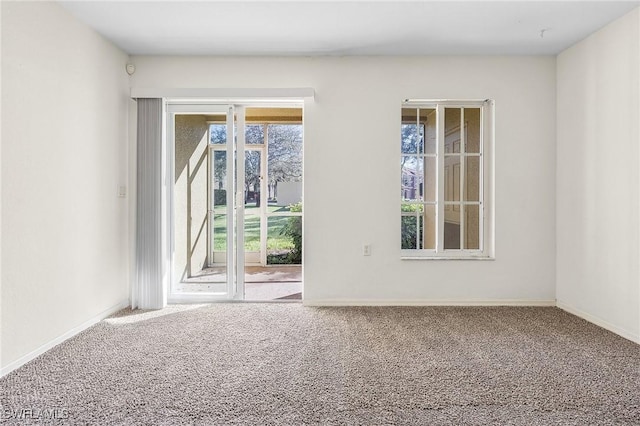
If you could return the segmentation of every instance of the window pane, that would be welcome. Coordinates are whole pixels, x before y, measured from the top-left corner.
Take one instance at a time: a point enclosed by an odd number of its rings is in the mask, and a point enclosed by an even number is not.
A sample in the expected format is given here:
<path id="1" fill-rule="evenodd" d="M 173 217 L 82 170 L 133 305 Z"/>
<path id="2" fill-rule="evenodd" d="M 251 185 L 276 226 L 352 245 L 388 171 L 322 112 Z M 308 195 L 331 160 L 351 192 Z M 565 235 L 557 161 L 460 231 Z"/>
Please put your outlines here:
<path id="1" fill-rule="evenodd" d="M 437 136 L 436 128 L 437 122 L 435 109 L 402 108 L 401 138 L 402 154 L 436 154 Z"/>
<path id="2" fill-rule="evenodd" d="M 302 124 L 279 125 L 271 124 L 268 127 L 268 147 L 267 156 L 268 178 L 267 187 L 269 204 L 285 208 L 290 205 L 299 204 L 302 200 L 302 155 L 303 149 Z"/>
<path id="3" fill-rule="evenodd" d="M 223 214 L 215 214 L 214 217 L 213 235 L 214 243 L 214 251 L 220 251 L 225 252 L 227 247 L 227 215 Z"/>
<path id="4" fill-rule="evenodd" d="M 407 203 L 402 203 L 401 206 L 401 212 L 404 213 L 422 213 L 424 210 L 425 205 L 421 204 Z"/>
<path id="5" fill-rule="evenodd" d="M 422 200 L 423 185 L 424 177 L 423 163 L 422 158 L 411 156 L 402 156 L 402 198 L 406 200 Z"/>
<path id="6" fill-rule="evenodd" d="M 418 109 L 416 108 L 402 108 L 401 114 L 402 114 L 401 118 L 401 122 L 404 124 L 416 124 L 417 122 L 417 117 Z"/>
<path id="7" fill-rule="evenodd" d="M 261 199 L 260 198 L 261 164 L 261 155 L 259 151 L 249 150 L 245 150 L 245 183 L 244 194 L 245 208 L 259 208 Z"/>
<path id="8" fill-rule="evenodd" d="M 435 154 L 437 145 L 437 133 L 436 129 L 437 121 L 436 109 L 420 109 L 420 121 L 422 125 L 422 131 L 424 147 L 424 153 L 431 154 Z"/>
<path id="9" fill-rule="evenodd" d="M 402 205 L 401 230 L 402 242 L 401 247 L 404 249 L 435 249 L 436 235 L 436 205 L 410 204 L 406 203 Z"/>
<path id="10" fill-rule="evenodd" d="M 226 151 L 217 151 L 213 151 L 213 169 L 212 173 L 214 193 L 213 207 L 216 212 L 224 212 L 224 208 L 226 205 L 226 187 L 227 167 L 226 161 L 227 155 Z"/>
<path id="11" fill-rule="evenodd" d="M 421 247 L 420 241 L 422 237 L 421 217 L 424 211 L 424 205 L 420 204 L 415 204 L 403 203 L 401 206 L 402 217 L 401 215 L 401 249 L 416 249 Z"/>
<path id="12" fill-rule="evenodd" d="M 423 147 L 421 142 L 420 131 L 421 130 L 415 122 L 404 122 L 401 126 L 401 152 L 404 154 L 417 154 L 422 151 Z"/>
<path id="13" fill-rule="evenodd" d="M 466 205 L 464 209 L 465 211 L 464 234 L 464 244 L 466 249 L 479 249 L 480 247 L 479 243 L 480 239 L 480 230 L 479 226 L 480 224 L 479 213 L 480 209 L 478 205 Z"/>
<path id="14" fill-rule="evenodd" d="M 401 216 L 401 249 L 421 249 L 422 247 L 421 241 L 422 229 L 422 216 Z"/>
<path id="15" fill-rule="evenodd" d="M 260 251 L 260 217 L 256 215 L 252 214 L 245 214 L 244 226 L 245 250 L 248 251 Z"/>
<path id="16" fill-rule="evenodd" d="M 464 108 L 464 113 L 465 129 L 466 137 L 465 135 L 466 143 L 465 152 L 470 153 L 479 153 L 480 151 L 481 128 L 480 121 L 480 108 Z"/>
<path id="17" fill-rule="evenodd" d="M 401 127 L 401 152 L 404 154 L 415 154 L 422 153 L 423 149 L 423 145 L 421 136 L 422 132 L 421 126 L 418 126 L 418 108 L 402 108 Z"/>
<path id="18" fill-rule="evenodd" d="M 245 204 L 244 233 L 245 251 L 250 252 L 259 252 L 261 248 L 260 245 L 260 233 L 261 225 L 260 221 L 261 207 L 260 178 L 261 172 L 261 155 L 260 151 L 250 150 L 245 150 L 245 177 L 244 200 Z"/>
<path id="19" fill-rule="evenodd" d="M 436 157 L 424 157 L 424 185 L 423 196 L 425 201 L 436 201 L 436 188 L 437 166 L 437 161 Z"/>
<path id="20" fill-rule="evenodd" d="M 436 235 L 436 205 L 424 205 L 423 232 L 423 249 L 435 249 Z"/>
<path id="21" fill-rule="evenodd" d="M 450 209 L 445 209 L 444 236 L 444 249 L 460 249 L 460 205 L 451 205 L 447 207 Z"/>
<path id="22" fill-rule="evenodd" d="M 259 124 L 250 124 L 245 126 L 245 144 L 264 144 L 264 129 L 263 125 Z"/>
<path id="23" fill-rule="evenodd" d="M 227 127 L 225 122 L 220 124 L 210 124 L 209 128 L 210 136 L 210 144 L 226 144 L 227 134 Z"/>
<path id="24" fill-rule="evenodd" d="M 479 201 L 480 175 L 480 156 L 467 156 L 465 159 L 465 179 L 464 183 L 465 187 L 465 201 Z"/>
<path id="25" fill-rule="evenodd" d="M 444 189 L 445 201 L 460 201 L 460 156 L 456 155 L 454 156 L 445 156 L 445 162 L 444 179 L 445 187 Z"/>
<path id="26" fill-rule="evenodd" d="M 461 134 L 460 130 L 461 112 L 460 108 L 445 108 L 445 153 L 460 153 L 460 144 Z"/>

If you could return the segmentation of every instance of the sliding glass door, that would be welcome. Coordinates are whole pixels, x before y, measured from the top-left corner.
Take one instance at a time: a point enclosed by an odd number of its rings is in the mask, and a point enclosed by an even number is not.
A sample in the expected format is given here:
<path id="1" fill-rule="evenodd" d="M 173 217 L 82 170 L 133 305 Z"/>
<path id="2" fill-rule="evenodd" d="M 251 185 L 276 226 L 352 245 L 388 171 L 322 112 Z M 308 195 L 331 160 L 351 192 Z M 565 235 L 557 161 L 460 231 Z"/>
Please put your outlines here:
<path id="1" fill-rule="evenodd" d="M 167 107 L 167 168 L 171 174 L 171 212 L 170 216 L 172 265 L 169 301 L 252 300 L 272 300 L 284 298 L 301 298 L 302 228 L 302 108 L 262 107 L 246 107 L 239 105 L 192 104 L 168 102 Z"/>
<path id="2" fill-rule="evenodd" d="M 169 103 L 167 107 L 167 150 L 173 160 L 168 162 L 168 169 L 172 176 L 171 206 L 172 254 L 170 300 L 223 300 L 237 298 L 241 291 L 238 271 L 243 271 L 242 258 L 236 254 L 237 240 L 242 237 L 236 230 L 237 215 L 236 188 L 242 184 L 236 172 L 236 133 L 238 127 L 236 121 L 237 109 L 228 105 Z"/>

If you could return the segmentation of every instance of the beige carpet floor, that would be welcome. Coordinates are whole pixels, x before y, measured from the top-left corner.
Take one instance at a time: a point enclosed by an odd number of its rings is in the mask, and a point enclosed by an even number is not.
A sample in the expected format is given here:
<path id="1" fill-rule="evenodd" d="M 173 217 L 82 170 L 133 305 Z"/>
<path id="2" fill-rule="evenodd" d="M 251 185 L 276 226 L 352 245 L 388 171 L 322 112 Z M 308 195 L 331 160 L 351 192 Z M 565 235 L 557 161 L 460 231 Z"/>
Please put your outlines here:
<path id="1" fill-rule="evenodd" d="M 387 425 L 640 425 L 640 346 L 555 308 L 455 307 L 401 307 L 311 308 L 296 304 L 269 304 L 178 305 L 156 312 L 123 311 L 58 346 L 0 380 L 1 422 L 8 424 L 187 425 Z M 58 419 L 50 422 L 46 417 L 58 413 Z M 27 410 L 30 418 L 15 419 Z"/>

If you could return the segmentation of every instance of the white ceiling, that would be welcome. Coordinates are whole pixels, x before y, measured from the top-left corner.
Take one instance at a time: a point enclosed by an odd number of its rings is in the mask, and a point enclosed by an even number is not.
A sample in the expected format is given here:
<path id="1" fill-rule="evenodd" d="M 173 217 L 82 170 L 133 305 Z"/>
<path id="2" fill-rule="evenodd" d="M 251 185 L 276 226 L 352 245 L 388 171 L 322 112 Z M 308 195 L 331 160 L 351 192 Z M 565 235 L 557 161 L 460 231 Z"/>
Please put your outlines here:
<path id="1" fill-rule="evenodd" d="M 71 13 L 132 55 L 541 55 L 556 54 L 636 7 L 640 6 L 640 0 L 613 1 L 461 1 L 246 1 L 59 1 Z"/>

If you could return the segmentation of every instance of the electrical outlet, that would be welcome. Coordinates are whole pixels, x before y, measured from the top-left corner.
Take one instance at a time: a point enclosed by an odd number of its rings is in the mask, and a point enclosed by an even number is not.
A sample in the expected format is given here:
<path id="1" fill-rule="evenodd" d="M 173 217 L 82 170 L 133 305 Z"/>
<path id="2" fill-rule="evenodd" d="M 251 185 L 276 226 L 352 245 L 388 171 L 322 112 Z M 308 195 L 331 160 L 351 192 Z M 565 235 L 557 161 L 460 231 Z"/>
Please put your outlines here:
<path id="1" fill-rule="evenodd" d="M 371 245 L 369 244 L 364 244 L 362 248 L 363 248 L 363 256 L 370 256 L 371 254 Z"/>
<path id="2" fill-rule="evenodd" d="M 118 188 L 118 197 L 121 198 L 126 198 L 127 189 L 126 186 L 122 185 L 121 184 Z"/>

